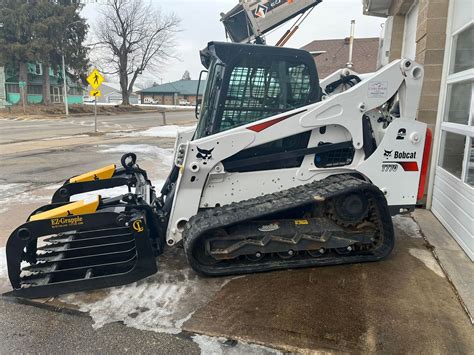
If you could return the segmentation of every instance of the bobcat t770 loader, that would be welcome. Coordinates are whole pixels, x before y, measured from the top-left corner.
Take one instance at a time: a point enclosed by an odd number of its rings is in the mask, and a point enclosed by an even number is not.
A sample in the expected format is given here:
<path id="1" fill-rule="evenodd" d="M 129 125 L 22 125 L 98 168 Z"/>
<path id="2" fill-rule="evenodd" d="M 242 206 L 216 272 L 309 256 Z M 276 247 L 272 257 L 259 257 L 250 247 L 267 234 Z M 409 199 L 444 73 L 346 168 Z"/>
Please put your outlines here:
<path id="1" fill-rule="evenodd" d="M 394 245 L 394 233 L 391 215 L 412 210 L 423 194 L 430 147 L 431 135 L 426 125 L 415 120 L 423 76 L 423 67 L 411 60 L 397 60 L 373 73 L 359 75 L 349 69 L 342 69 L 320 81 L 313 57 L 303 50 L 252 44 L 210 42 L 201 53 L 201 60 L 208 73 L 203 100 L 197 113 L 199 120 L 196 128 L 180 132 L 175 143 L 174 163 L 166 182 L 159 192 L 154 189 L 146 174 L 137 164 L 135 153 L 124 154 L 119 168 L 114 165 L 68 179 L 54 195 L 51 203 L 33 212 L 25 223 L 12 232 L 7 244 L 8 271 L 14 295 L 35 298 L 129 283 L 156 273 L 156 258 L 166 246 L 182 247 L 192 269 L 203 275 L 214 276 L 381 260 L 390 253 Z M 114 198 L 97 198 L 92 201 L 69 202 L 72 195 L 127 184 L 130 193 Z"/>

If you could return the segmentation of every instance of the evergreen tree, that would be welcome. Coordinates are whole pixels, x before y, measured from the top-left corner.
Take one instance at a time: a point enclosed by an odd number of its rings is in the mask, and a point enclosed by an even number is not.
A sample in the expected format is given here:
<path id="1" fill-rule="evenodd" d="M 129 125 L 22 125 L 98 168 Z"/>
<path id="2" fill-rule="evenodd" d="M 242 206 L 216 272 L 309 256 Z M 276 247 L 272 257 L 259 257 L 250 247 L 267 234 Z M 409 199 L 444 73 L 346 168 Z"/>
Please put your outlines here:
<path id="1" fill-rule="evenodd" d="M 183 75 L 181 80 L 191 80 L 190 72 L 187 70 L 186 70 Z"/>
<path id="2" fill-rule="evenodd" d="M 31 25 L 33 16 L 30 6 L 26 1 L 8 0 L 0 0 L 0 23 L 4 24 L 0 31 L 0 65 L 12 65 L 18 69 L 18 77 L 19 81 L 28 82 L 27 71 L 27 62 L 33 60 L 35 56 L 33 48 L 31 47 L 32 31 Z M 21 102 L 25 99 L 22 95 Z"/>
<path id="3" fill-rule="evenodd" d="M 26 62 L 37 61 L 43 64 L 43 94 L 45 103 L 49 103 L 49 68 L 51 67 L 55 73 L 60 73 L 62 57 L 64 53 L 69 74 L 84 80 L 87 69 L 87 49 L 83 45 L 88 29 L 85 19 L 81 18 L 79 14 L 80 7 L 79 3 L 73 0 L 61 0 L 57 1 L 43 0 L 0 0 L 0 23 L 5 24 L 0 32 L 0 64 L 13 66 L 19 68 L 19 80 L 27 81 Z"/>

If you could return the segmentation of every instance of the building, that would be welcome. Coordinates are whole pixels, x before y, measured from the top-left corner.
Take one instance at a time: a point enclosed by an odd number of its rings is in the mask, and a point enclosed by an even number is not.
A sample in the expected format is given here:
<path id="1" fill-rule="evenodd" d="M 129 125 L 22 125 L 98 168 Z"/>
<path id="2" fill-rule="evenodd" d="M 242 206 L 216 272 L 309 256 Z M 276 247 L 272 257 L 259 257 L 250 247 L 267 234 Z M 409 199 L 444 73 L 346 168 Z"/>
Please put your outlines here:
<path id="1" fill-rule="evenodd" d="M 165 105 L 196 105 L 197 99 L 201 99 L 205 88 L 206 82 L 204 81 L 199 85 L 199 80 L 181 80 L 177 81 L 155 86 L 139 91 L 142 103 L 153 103 Z M 197 93 L 198 87 L 199 86 L 199 93 Z"/>
<path id="2" fill-rule="evenodd" d="M 43 103 L 43 74 L 43 66 L 39 63 L 27 63 L 28 81 L 26 88 L 21 88 L 17 71 L 10 67 L 5 67 L 3 72 L 0 76 L 0 85 L 5 86 L 5 98 L 8 104 L 19 104 L 21 97 L 21 89 L 26 90 L 26 98 L 28 103 L 35 104 Z M 51 103 L 63 103 L 63 96 L 64 92 L 63 85 L 63 80 L 61 72 L 56 73 L 50 68 L 49 72 L 50 86 L 49 94 Z M 67 76 L 68 95 L 67 99 L 69 104 L 82 104 L 83 91 L 82 87 L 69 76 Z"/>
<path id="3" fill-rule="evenodd" d="M 105 103 L 116 104 L 118 105 L 122 103 L 122 99 L 121 88 L 119 83 L 109 82 L 103 82 L 99 88 L 101 92 L 101 96 L 97 100 L 98 103 Z M 129 98 L 130 104 L 138 104 L 139 102 L 138 88 L 134 86 L 132 93 Z M 88 93 L 94 89 L 88 85 Z M 88 101 L 93 101 L 93 97 L 85 100 Z"/>
<path id="4" fill-rule="evenodd" d="M 426 207 L 432 211 L 463 249 L 472 261 L 474 260 L 474 94 L 474 2 L 470 0 L 364 0 L 364 11 L 367 15 L 387 17 L 380 56 L 380 65 L 400 57 L 408 57 L 424 65 L 425 73 L 418 115 L 419 120 L 427 123 L 434 132 L 434 137 Z"/>
<path id="5" fill-rule="evenodd" d="M 349 38 L 344 39 L 316 40 L 301 48 L 310 52 L 315 58 L 319 77 L 323 78 L 339 69 L 346 67 L 349 59 Z M 379 38 L 355 38 L 354 40 L 352 61 L 353 65 L 352 69 L 359 73 L 375 72 L 377 68 L 377 59 L 379 48 Z"/>

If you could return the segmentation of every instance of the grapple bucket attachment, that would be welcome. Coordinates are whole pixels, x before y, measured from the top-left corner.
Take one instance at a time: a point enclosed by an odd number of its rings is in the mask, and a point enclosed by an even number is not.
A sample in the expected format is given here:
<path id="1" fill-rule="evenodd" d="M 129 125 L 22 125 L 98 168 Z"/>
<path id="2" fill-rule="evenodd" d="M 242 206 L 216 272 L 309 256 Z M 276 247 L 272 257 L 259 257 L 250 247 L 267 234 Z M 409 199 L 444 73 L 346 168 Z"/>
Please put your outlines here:
<path id="1" fill-rule="evenodd" d="M 7 294 L 27 298 L 49 297 L 61 294 L 115 286 L 133 282 L 155 273 L 157 269 L 150 238 L 149 221 L 150 215 L 145 207 L 115 201 L 105 202 L 98 200 L 87 203 L 80 201 L 59 207 L 31 216 L 29 221 L 19 227 L 11 234 L 6 247 L 9 278 L 14 289 Z M 91 213 L 79 214 L 83 212 Z"/>
<path id="2" fill-rule="evenodd" d="M 6 246 L 8 274 L 13 290 L 6 294 L 28 298 L 48 297 L 68 293 L 128 284 L 157 272 L 155 255 L 161 253 L 164 241 L 160 236 L 163 227 L 156 215 L 155 192 L 145 172 L 136 165 L 136 154 L 128 153 L 122 157 L 122 168 L 118 169 L 113 165 L 71 178 L 55 193 L 52 203 L 39 208 L 30 215 L 27 222 L 20 226 L 10 235 Z M 68 202 L 71 196 L 79 193 L 103 189 L 122 185 L 135 186 L 135 192 L 113 198 L 103 199 L 99 196 L 88 202 L 84 201 Z"/>

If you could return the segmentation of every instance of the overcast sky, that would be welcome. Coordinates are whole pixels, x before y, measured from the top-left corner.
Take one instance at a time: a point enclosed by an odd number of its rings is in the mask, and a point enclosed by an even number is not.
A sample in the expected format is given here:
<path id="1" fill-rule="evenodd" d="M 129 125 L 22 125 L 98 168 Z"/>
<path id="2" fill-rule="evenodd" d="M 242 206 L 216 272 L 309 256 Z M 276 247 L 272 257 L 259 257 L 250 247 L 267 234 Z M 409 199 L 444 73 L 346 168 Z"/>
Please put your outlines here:
<path id="1" fill-rule="evenodd" d="M 220 20 L 220 13 L 228 11 L 237 4 L 239 0 L 149 0 L 165 13 L 175 12 L 181 19 L 181 31 L 177 36 L 176 46 L 177 53 L 180 59 L 171 61 L 158 72 L 149 73 L 145 74 L 148 79 L 152 78 L 158 82 L 168 82 L 180 79 L 185 70 L 190 70 L 192 80 L 196 79 L 203 68 L 201 65 L 198 52 L 210 41 L 226 41 L 224 27 Z M 362 15 L 362 0 L 323 0 L 313 11 L 286 46 L 298 48 L 316 39 L 331 39 L 348 37 L 350 30 L 350 23 L 352 19 L 356 20 L 355 37 L 379 37 L 384 19 L 375 17 L 366 16 Z M 98 20 L 97 12 L 101 5 L 89 4 L 84 7 L 82 14 L 88 20 L 91 25 Z M 295 20 L 291 20 L 266 38 L 268 44 L 274 44 Z"/>

